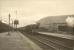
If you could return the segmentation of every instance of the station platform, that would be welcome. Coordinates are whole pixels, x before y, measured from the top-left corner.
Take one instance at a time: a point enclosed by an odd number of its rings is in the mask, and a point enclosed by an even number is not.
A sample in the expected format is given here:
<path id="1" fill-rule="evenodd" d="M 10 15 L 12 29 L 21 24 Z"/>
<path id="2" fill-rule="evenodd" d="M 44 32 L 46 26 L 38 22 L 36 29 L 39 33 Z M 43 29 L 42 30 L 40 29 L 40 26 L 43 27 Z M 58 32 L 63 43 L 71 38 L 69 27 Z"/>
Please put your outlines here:
<path id="1" fill-rule="evenodd" d="M 38 32 L 41 34 L 48 35 L 56 37 L 63 38 L 71 40 L 74 40 L 74 35 L 68 34 L 56 33 L 44 32 Z"/>
<path id="2" fill-rule="evenodd" d="M 8 36 L 8 32 L 3 32 L 5 33 L 0 33 L 0 50 L 42 50 L 38 45 L 33 42 L 28 38 L 21 33 L 19 32 L 9 32 L 9 34 Z"/>

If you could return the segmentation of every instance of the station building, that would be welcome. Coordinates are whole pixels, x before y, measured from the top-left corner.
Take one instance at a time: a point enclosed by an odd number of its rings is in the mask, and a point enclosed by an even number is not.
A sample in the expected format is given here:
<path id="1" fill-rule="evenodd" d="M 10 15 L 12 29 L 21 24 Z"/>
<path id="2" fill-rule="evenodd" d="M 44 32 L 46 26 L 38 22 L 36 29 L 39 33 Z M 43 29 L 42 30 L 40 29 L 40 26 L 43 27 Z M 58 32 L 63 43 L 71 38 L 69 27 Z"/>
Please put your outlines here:
<path id="1" fill-rule="evenodd" d="M 49 16 L 42 19 L 37 22 L 41 25 L 39 25 L 40 28 L 44 28 L 48 30 L 46 31 L 53 32 L 72 32 L 73 31 L 72 28 L 68 27 L 66 21 L 67 17 L 72 16 L 74 16 L 74 15 L 62 15 L 58 16 Z"/>

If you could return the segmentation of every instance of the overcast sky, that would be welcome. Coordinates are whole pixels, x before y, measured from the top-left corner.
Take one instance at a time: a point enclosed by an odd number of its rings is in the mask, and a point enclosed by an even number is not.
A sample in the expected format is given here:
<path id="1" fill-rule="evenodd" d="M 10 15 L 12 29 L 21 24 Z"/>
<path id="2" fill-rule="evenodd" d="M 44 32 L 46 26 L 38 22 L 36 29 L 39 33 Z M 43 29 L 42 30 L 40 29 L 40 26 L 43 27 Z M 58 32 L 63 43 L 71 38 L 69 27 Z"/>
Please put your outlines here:
<path id="1" fill-rule="evenodd" d="M 19 26 L 20 28 L 20 26 L 24 26 L 29 24 L 34 23 L 40 19 L 44 17 L 50 16 L 61 15 L 67 15 L 74 14 L 74 0 L 0 0 L 0 19 L 2 16 L 2 20 L 6 23 L 8 23 L 8 15 L 10 12 L 11 16 L 11 20 L 18 19 L 20 23 Z"/>

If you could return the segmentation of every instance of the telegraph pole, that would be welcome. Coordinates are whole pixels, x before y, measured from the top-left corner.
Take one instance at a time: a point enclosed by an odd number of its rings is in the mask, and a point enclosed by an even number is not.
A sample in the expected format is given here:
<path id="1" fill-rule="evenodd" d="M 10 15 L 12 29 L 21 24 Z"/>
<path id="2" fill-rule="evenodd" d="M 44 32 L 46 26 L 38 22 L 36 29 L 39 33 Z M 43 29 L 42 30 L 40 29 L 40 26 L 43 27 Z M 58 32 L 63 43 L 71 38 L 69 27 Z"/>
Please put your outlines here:
<path id="1" fill-rule="evenodd" d="M 14 27 L 13 23 L 14 25 L 13 20 L 9 20 L 11 21 L 10 25 L 13 27 L 11 29 L 12 33 L 14 31 Z"/>
<path id="2" fill-rule="evenodd" d="M 1 16 L 0 18 L 0 24 L 1 22 Z"/>
<path id="3" fill-rule="evenodd" d="M 10 16 L 11 18 L 10 14 L 10 12 L 8 16 L 9 16 L 9 30 L 8 35 L 10 35 Z"/>

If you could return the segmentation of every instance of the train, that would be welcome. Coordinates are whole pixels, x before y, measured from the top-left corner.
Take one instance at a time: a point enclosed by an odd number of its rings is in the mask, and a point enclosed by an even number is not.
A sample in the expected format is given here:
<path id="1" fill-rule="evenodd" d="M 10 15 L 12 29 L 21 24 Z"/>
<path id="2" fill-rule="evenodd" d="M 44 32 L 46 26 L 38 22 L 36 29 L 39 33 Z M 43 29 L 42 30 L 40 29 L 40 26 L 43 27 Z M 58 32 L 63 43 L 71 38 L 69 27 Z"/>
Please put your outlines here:
<path id="1" fill-rule="evenodd" d="M 58 28 L 58 32 L 57 30 L 57 28 L 55 32 L 53 31 L 47 31 L 49 30 L 41 27 L 37 27 L 39 26 L 32 24 L 34 25 L 28 25 L 19 29 L 19 31 L 24 32 L 26 32 L 30 34 L 35 34 L 39 32 L 49 32 L 56 33 L 57 32 L 57 33 L 61 32 L 59 33 L 63 32 L 61 33 L 73 34 L 74 32 L 74 28 L 66 26 L 59 26 Z"/>

